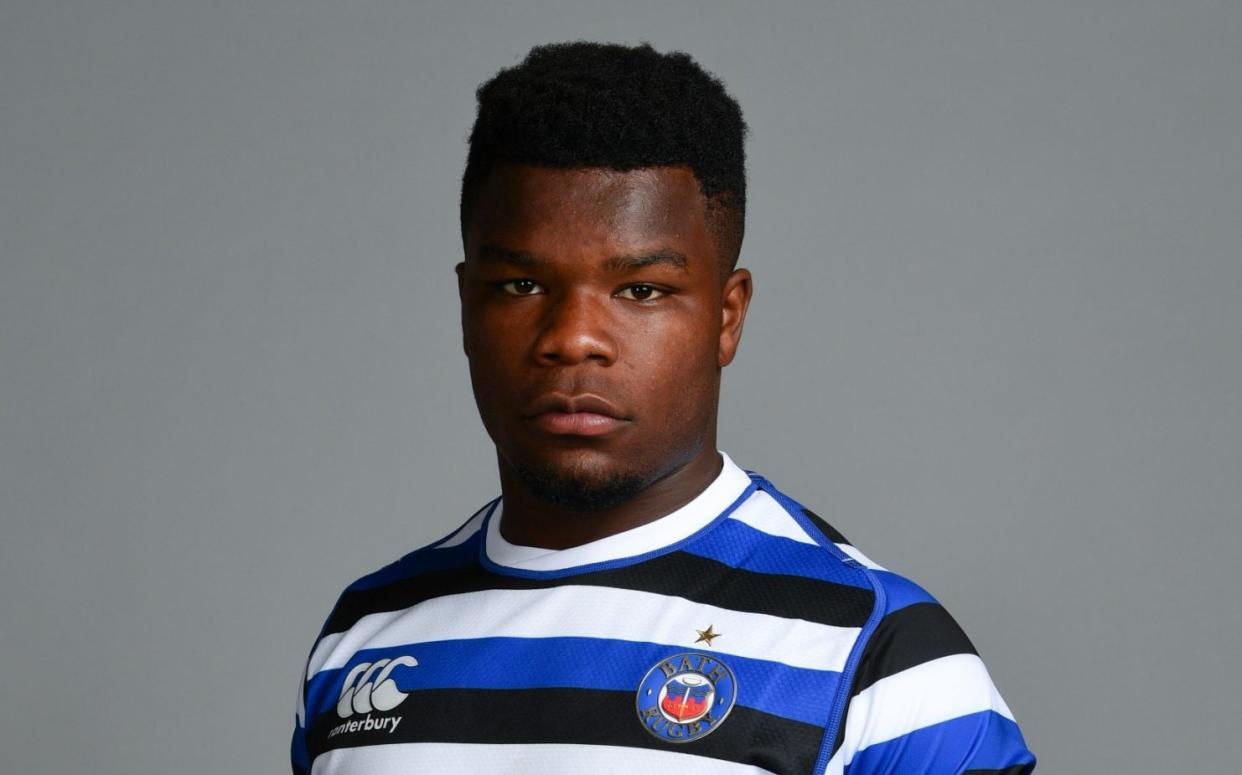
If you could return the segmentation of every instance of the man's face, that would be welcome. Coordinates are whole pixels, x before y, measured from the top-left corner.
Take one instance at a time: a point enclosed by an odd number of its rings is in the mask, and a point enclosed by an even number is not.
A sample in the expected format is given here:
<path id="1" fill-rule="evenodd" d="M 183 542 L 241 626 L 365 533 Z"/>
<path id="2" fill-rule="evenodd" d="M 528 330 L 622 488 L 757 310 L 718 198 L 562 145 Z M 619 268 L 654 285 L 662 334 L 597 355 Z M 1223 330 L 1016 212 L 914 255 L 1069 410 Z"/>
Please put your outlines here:
<path id="1" fill-rule="evenodd" d="M 613 507 L 707 451 L 713 454 L 720 369 L 734 356 L 750 291 L 748 273 L 724 271 L 708 221 L 706 203 L 694 174 L 682 167 L 655 167 L 626 172 L 502 165 L 482 184 L 465 237 L 465 260 L 458 268 L 464 339 L 475 397 L 484 426 L 496 445 L 500 459 L 535 494 L 574 509 L 596 509 Z"/>

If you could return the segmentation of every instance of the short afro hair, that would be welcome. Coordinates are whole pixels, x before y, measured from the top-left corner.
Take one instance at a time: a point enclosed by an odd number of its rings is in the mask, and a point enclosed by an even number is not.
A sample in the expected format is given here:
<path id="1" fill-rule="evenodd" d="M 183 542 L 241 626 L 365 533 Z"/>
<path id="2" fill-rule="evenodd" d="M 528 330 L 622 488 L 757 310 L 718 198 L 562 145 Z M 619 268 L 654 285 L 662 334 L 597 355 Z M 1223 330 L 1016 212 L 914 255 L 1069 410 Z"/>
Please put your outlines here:
<path id="1" fill-rule="evenodd" d="M 663 165 L 684 165 L 693 172 L 708 203 L 709 216 L 725 264 L 731 269 L 736 262 L 743 237 L 746 192 L 744 139 L 747 131 L 739 105 L 727 92 L 723 84 L 683 52 L 659 53 L 646 43 L 637 47 L 586 42 L 569 42 L 534 47 L 520 64 L 500 71 L 477 89 L 478 112 L 469 140 L 469 152 L 462 182 L 460 213 L 463 236 L 472 214 L 478 190 L 493 168 L 505 162 L 559 168 L 605 168 L 623 171 Z"/>

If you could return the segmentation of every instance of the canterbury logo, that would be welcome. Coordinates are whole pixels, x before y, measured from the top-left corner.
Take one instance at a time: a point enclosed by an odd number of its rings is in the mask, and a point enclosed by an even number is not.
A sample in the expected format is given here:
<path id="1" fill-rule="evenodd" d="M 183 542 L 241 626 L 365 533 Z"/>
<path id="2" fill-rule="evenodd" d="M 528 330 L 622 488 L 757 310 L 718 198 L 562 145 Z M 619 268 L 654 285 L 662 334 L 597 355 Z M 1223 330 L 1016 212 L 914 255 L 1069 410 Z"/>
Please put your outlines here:
<path id="1" fill-rule="evenodd" d="M 391 660 L 382 659 L 372 663 L 361 663 L 352 668 L 345 680 L 337 706 L 338 715 L 342 718 L 347 718 L 354 713 L 365 714 L 374 711 L 385 712 L 393 709 L 407 697 L 408 693 L 399 690 L 389 675 L 399 666 L 414 667 L 419 664 L 413 656 L 401 656 Z"/>

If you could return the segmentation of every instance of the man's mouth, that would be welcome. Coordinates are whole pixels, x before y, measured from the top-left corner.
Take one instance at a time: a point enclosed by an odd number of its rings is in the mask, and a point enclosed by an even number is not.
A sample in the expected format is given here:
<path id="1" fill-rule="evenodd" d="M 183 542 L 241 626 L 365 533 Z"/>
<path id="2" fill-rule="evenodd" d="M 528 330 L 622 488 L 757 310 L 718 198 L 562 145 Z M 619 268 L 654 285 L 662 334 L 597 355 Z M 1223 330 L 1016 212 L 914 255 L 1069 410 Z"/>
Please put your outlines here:
<path id="1" fill-rule="evenodd" d="M 533 402 L 524 414 L 526 420 L 545 432 L 555 435 L 580 436 L 598 436 L 613 432 L 629 422 L 622 411 L 602 397 L 590 394 L 572 396 L 564 394 L 548 394 Z"/>

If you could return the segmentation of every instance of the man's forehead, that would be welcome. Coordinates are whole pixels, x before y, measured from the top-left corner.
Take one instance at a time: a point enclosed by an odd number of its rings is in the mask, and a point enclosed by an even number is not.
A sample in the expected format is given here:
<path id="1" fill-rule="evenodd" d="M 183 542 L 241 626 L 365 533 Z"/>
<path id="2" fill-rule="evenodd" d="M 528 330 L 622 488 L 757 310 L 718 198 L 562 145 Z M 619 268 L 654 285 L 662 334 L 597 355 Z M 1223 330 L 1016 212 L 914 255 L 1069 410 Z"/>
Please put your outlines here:
<path id="1" fill-rule="evenodd" d="M 697 273 L 696 267 L 710 268 L 716 275 L 724 265 L 719 243 L 699 181 L 689 167 L 668 165 L 622 170 L 595 167 L 561 168 L 506 163 L 494 170 L 481 184 L 465 236 L 466 260 L 477 261 L 484 246 L 534 254 L 544 259 L 589 257 L 606 262 L 608 268 L 636 269 L 643 261 Z M 662 254 L 660 260 L 650 261 L 651 257 Z"/>
<path id="2" fill-rule="evenodd" d="M 648 167 L 622 171 L 605 168 L 556 168 L 506 163 L 494 170 L 482 184 L 471 225 L 488 230 L 529 230 L 543 227 L 562 228 L 602 228 L 639 233 L 680 233 L 705 225 L 707 205 L 696 178 L 688 168 L 677 166 Z"/>
<path id="3" fill-rule="evenodd" d="M 689 260 L 683 252 L 667 248 L 657 248 L 646 251 L 601 256 L 602 269 L 617 272 L 628 272 L 654 266 L 668 267 L 684 273 L 688 271 Z M 526 250 L 520 250 L 493 243 L 487 243 L 481 245 L 475 252 L 476 260 L 485 264 L 504 265 L 515 268 L 535 270 L 554 261 L 554 258 Z"/>

